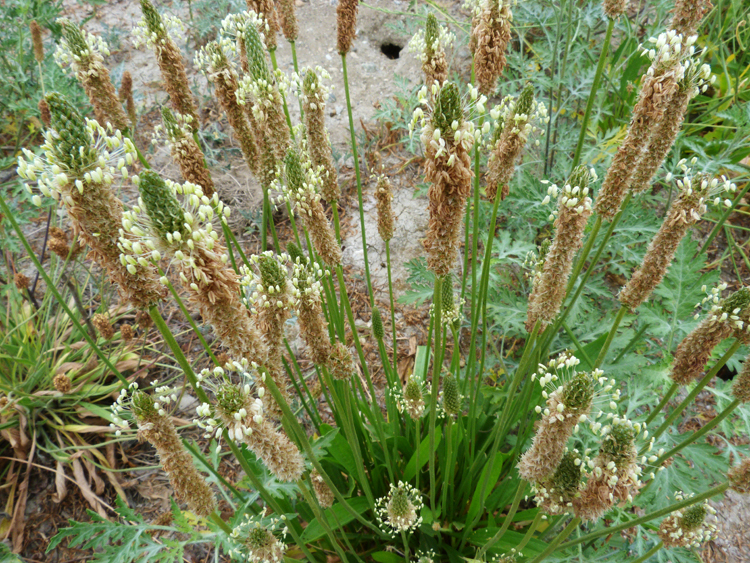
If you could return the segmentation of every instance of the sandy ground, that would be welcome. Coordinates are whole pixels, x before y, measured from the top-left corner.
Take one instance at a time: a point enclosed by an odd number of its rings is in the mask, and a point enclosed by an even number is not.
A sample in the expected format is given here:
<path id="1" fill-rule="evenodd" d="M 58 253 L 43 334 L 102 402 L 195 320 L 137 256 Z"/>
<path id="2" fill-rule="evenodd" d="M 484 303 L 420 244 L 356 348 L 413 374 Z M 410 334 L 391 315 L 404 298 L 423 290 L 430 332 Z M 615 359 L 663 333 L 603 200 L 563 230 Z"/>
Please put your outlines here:
<path id="1" fill-rule="evenodd" d="M 404 16 L 392 12 L 407 12 L 408 3 L 397 0 L 370 0 L 372 8 L 360 7 L 356 39 L 348 60 L 354 121 L 360 135 L 362 125 L 375 127 L 374 116 L 382 101 L 393 96 L 397 90 L 396 76 L 402 77 L 407 85 L 418 85 L 422 79 L 419 63 L 405 49 L 408 38 Z M 141 16 L 137 0 L 115 0 L 98 7 L 86 27 L 91 31 L 108 37 L 119 29 L 112 55 L 106 62 L 117 85 L 125 69 L 133 75 L 136 101 L 140 118 L 138 135 L 142 147 L 146 145 L 153 127 L 158 121 L 158 109 L 167 98 L 160 85 L 160 77 L 154 56 L 150 51 L 134 49 L 128 31 Z M 327 105 L 327 123 L 335 153 L 341 155 L 338 164 L 351 180 L 353 164 L 349 151 L 349 135 L 341 61 L 335 49 L 335 0 L 311 0 L 297 3 L 301 34 L 296 44 L 300 68 L 321 65 L 331 74 L 333 89 Z M 237 210 L 251 211 L 257 208 L 262 196 L 257 183 L 236 151 L 226 151 L 234 144 L 226 121 L 211 98 L 205 79 L 192 68 L 193 45 L 183 46 L 195 92 L 203 109 L 204 140 L 223 135 L 225 145 L 216 147 L 217 159 L 212 162 L 212 173 L 223 199 Z M 426 199 L 414 197 L 414 186 L 418 179 L 413 169 L 394 178 L 394 209 L 397 219 L 395 236 L 391 243 L 395 290 L 399 293 L 406 289 L 407 272 L 403 265 L 409 260 L 423 254 L 421 241 L 427 222 Z M 750 519 L 750 498 L 729 492 L 717 506 L 722 530 L 720 537 L 704 553 L 709 561 L 750 562 L 750 542 L 746 524 Z M 384 245 L 377 234 L 374 198 L 368 190 L 370 170 L 362 158 L 361 169 L 365 186 L 364 207 L 369 259 L 375 287 L 387 289 Z M 353 219 L 344 244 L 344 261 L 356 269 L 363 268 L 363 255 L 355 200 L 347 212 Z M 179 171 L 172 161 L 166 148 L 151 149 L 148 157 L 156 169 L 169 177 L 179 180 Z M 290 47 L 280 34 L 277 55 L 280 68 L 287 72 L 293 71 Z M 90 15 L 90 6 L 65 0 L 66 13 L 77 22 Z M 148 482 L 158 490 L 140 492 L 167 507 L 167 495 L 161 482 Z M 156 3 L 187 22 L 188 16 L 187 3 Z M 382 45 L 404 47 L 397 59 L 388 58 L 382 51 Z M 400 159 L 391 155 L 383 161 L 391 171 L 399 167 Z M 293 121 L 298 122 L 299 112 L 295 99 L 288 104 Z M 122 196 L 126 201 L 135 194 L 127 192 Z M 38 508 L 38 503 L 31 501 L 28 509 Z"/>

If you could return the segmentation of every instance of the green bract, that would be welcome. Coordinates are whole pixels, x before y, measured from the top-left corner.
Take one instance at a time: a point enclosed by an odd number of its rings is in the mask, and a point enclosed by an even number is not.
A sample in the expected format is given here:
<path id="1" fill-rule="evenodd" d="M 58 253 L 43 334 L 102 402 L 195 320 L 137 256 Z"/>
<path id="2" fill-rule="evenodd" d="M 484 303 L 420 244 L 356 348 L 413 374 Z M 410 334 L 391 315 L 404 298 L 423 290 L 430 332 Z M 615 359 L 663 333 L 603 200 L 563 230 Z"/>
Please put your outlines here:
<path id="1" fill-rule="evenodd" d="M 157 173 L 150 171 L 145 171 L 140 175 L 139 188 L 144 205 L 154 227 L 162 239 L 167 239 L 167 235 L 178 233 L 184 237 L 188 235 L 188 230 L 185 224 L 184 212 L 174 193 Z"/>
<path id="2" fill-rule="evenodd" d="M 454 124 L 457 124 L 457 128 L 462 125 L 464 117 L 460 93 L 457 85 L 452 82 L 446 82 L 437 94 L 432 119 L 434 127 L 444 133 L 452 130 Z"/>

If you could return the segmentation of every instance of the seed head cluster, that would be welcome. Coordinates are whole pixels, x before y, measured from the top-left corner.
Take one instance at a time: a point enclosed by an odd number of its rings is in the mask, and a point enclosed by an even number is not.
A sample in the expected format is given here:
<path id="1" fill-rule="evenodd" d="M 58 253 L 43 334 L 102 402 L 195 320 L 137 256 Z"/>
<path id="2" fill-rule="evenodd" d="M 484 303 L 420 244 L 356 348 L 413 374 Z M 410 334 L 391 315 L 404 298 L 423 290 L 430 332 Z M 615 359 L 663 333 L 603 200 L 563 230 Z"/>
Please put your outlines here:
<path id="1" fill-rule="evenodd" d="M 702 503 L 693 505 L 673 512 L 662 521 L 657 533 L 666 548 L 684 547 L 689 548 L 698 548 L 704 543 L 717 538 L 716 510 L 708 504 L 708 500 Z M 692 496 L 678 492 L 675 496 L 675 500 L 682 501 Z"/>
<path id="2" fill-rule="evenodd" d="M 119 100 L 118 96 L 107 69 L 103 64 L 103 58 L 110 54 L 107 44 L 101 37 L 97 37 L 87 32 L 68 19 L 63 18 L 58 21 L 62 28 L 62 37 L 54 54 L 55 61 L 63 68 L 70 66 L 86 93 L 93 107 L 97 121 L 102 125 L 110 124 L 116 129 L 124 132 L 128 132 L 128 118 Z"/>
<path id="3" fill-rule="evenodd" d="M 512 7 L 516 0 L 480 0 L 472 21 L 471 46 L 474 56 L 474 66 L 477 85 L 482 94 L 489 96 L 495 93 L 497 81 L 501 75 L 506 65 L 506 50 L 511 38 Z"/>
<path id="4" fill-rule="evenodd" d="M 709 304 L 711 308 L 705 318 L 680 343 L 675 351 L 670 376 L 676 384 L 685 385 L 700 378 L 706 365 L 715 347 L 728 337 L 735 336 L 742 339 L 747 339 L 750 316 L 750 288 L 743 287 L 724 299 L 719 296 L 727 287 L 725 283 L 711 290 L 703 301 L 703 304 Z"/>
<path id="5" fill-rule="evenodd" d="M 385 496 L 378 499 L 374 505 L 378 523 L 383 532 L 392 536 L 402 532 L 409 532 L 417 529 L 422 524 L 422 518 L 419 513 L 423 505 L 419 491 L 407 483 L 399 481 L 397 485 L 391 483 L 389 493 Z"/>
<path id="6" fill-rule="evenodd" d="M 146 46 L 154 51 L 173 109 L 180 114 L 191 117 L 192 123 L 199 123 L 196 106 L 190 90 L 184 63 L 180 50 L 172 37 L 185 35 L 185 27 L 179 19 L 173 16 L 163 16 L 158 13 L 150 0 L 140 0 L 141 9 L 143 17 L 133 30 L 136 47 Z"/>
<path id="7" fill-rule="evenodd" d="M 561 190 L 554 184 L 549 187 L 547 198 L 558 197 L 558 203 L 554 225 L 556 229 L 553 240 L 547 252 L 539 276 L 535 277 L 532 292 L 529 298 L 526 327 L 530 333 L 538 321 L 540 332 L 555 319 L 563 303 L 568 279 L 571 272 L 575 255 L 582 245 L 584 230 L 592 211 L 592 201 L 589 195 L 589 184 L 596 176 L 593 170 L 589 171 L 582 165 L 574 170 L 565 186 Z"/>
<path id="8" fill-rule="evenodd" d="M 34 182 L 40 193 L 63 203 L 79 241 L 90 246 L 93 259 L 107 271 L 111 281 L 116 284 L 123 298 L 137 308 L 147 308 L 161 299 L 164 294 L 153 267 L 145 267 L 136 275 L 130 275 L 126 265 L 121 262 L 118 242 L 123 215 L 121 202 L 114 194 L 113 186 L 119 178 L 126 179 L 129 174 L 127 167 L 135 161 L 136 150 L 131 141 L 118 130 L 106 129 L 93 120 L 86 120 L 61 94 L 53 93 L 46 97 L 51 116 L 50 126 L 45 133 L 45 142 L 38 157 L 26 149 L 18 160 L 18 175 L 27 181 L 26 187 L 32 194 Z M 41 195 L 34 194 L 31 201 L 36 205 L 42 205 Z"/>
<path id="9" fill-rule="evenodd" d="M 456 84 L 447 81 L 441 88 L 431 87 L 434 94 L 434 106 L 430 107 L 426 97 L 427 87 L 421 91 L 420 99 L 427 108 L 428 118 L 420 107 L 416 110 L 413 122 L 422 121 L 421 140 L 425 150 L 425 178 L 431 184 L 428 192 L 429 202 L 429 222 L 425 243 L 428 268 L 437 275 L 443 276 L 452 271 L 456 263 L 466 200 L 471 190 L 472 175 L 470 152 L 475 140 L 474 124 L 465 118 L 465 107 Z M 486 98 L 479 98 L 478 90 L 471 89 L 470 97 L 482 107 Z"/>
<path id="10" fill-rule="evenodd" d="M 137 424 L 139 438 L 150 442 L 156 450 L 162 467 L 168 477 L 177 498 L 187 503 L 189 508 L 199 516 L 206 517 L 216 509 L 216 501 L 210 486 L 196 468 L 191 455 L 185 448 L 166 409 L 177 400 L 177 395 L 164 388 L 157 388 L 155 394 L 150 394 L 138 389 L 138 384 L 134 382 L 126 389 L 122 389 L 113 408 L 113 426 L 119 435 L 122 430 L 129 428 L 129 422 L 123 417 L 128 410 Z"/>
<path id="11" fill-rule="evenodd" d="M 409 42 L 408 49 L 416 54 L 422 65 L 422 69 L 425 75 L 425 84 L 429 87 L 436 83 L 440 86 L 445 82 L 448 76 L 448 64 L 445 51 L 455 43 L 455 36 L 444 26 L 440 25 L 434 14 L 430 13 L 427 18 L 425 27 L 418 30 Z"/>
<path id="12" fill-rule="evenodd" d="M 620 302 L 634 311 L 647 299 L 664 278 L 681 242 L 691 227 L 697 223 L 710 205 L 725 206 L 725 201 L 731 205 L 731 201 L 720 196 L 725 192 L 734 193 L 737 187 L 725 177 L 719 179 L 704 175 L 687 176 L 677 181 L 678 195 L 671 205 L 662 225 L 652 240 L 641 264 L 618 296 Z M 688 175 L 690 171 L 682 160 L 681 164 Z"/>
<path id="13" fill-rule="evenodd" d="M 495 130 L 490 146 L 492 151 L 489 157 L 486 177 L 487 185 L 487 197 L 492 201 L 496 199 L 499 189 L 501 199 L 505 199 L 509 194 L 509 183 L 515 171 L 515 167 L 527 142 L 529 137 L 535 130 L 543 134 L 543 129 L 535 128 L 535 123 L 545 123 L 549 121 L 545 104 L 535 101 L 533 88 L 532 84 L 527 84 L 517 98 L 509 97 L 489 112 L 495 123 Z"/>
<path id="14" fill-rule="evenodd" d="M 265 395 L 263 379 L 245 359 L 241 361 L 229 363 L 224 368 L 218 367 L 212 371 L 203 370 L 199 375 L 200 386 L 210 391 L 214 398 L 214 403 L 203 403 L 195 410 L 199 418 L 195 421 L 206 433 L 206 437 L 219 436 L 225 429 L 230 440 L 244 444 L 259 457 L 274 476 L 284 482 L 294 482 L 300 478 L 304 469 L 304 461 L 298 449 L 282 430 L 277 430 L 274 425 L 268 418 L 263 403 Z M 233 371 L 238 375 L 231 379 L 228 373 Z"/>

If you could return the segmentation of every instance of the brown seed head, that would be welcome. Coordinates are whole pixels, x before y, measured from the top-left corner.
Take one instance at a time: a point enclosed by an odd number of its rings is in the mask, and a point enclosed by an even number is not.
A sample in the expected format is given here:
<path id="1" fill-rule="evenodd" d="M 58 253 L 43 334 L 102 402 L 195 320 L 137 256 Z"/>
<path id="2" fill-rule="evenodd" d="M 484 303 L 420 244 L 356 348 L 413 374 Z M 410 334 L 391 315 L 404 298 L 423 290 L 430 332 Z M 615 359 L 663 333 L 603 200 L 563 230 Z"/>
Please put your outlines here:
<path id="1" fill-rule="evenodd" d="M 337 8 L 337 48 L 339 53 L 343 55 L 347 54 L 351 48 L 356 34 L 356 22 L 359 0 L 339 0 Z"/>
<path id="2" fill-rule="evenodd" d="M 266 23 L 262 31 L 264 36 L 265 44 L 269 51 L 274 51 L 277 47 L 276 35 L 279 29 L 279 27 L 274 0 L 245 0 L 249 9 L 265 19 Z"/>
<path id="3" fill-rule="evenodd" d="M 604 0 L 603 5 L 604 12 L 606 16 L 610 19 L 615 19 L 621 15 L 626 9 L 628 4 L 628 0 Z"/>
<path id="4" fill-rule="evenodd" d="M 30 281 L 28 277 L 22 273 L 19 272 L 14 275 L 14 283 L 17 289 L 21 291 L 25 290 L 29 287 Z"/>
<path id="5" fill-rule="evenodd" d="M 170 418 L 166 415 L 160 414 L 155 405 L 154 397 L 140 391 L 135 391 L 132 396 L 132 411 L 138 423 L 138 435 L 140 439 L 145 439 L 155 447 L 163 469 L 168 476 L 177 498 L 187 503 L 189 508 L 201 517 L 206 517 L 216 509 L 216 501 L 210 486 L 195 466 L 192 456 L 185 448 Z"/>
<path id="6" fill-rule="evenodd" d="M 124 101 L 130 97 L 132 97 L 133 91 L 133 84 L 132 77 L 129 71 L 123 71 L 119 93 L 119 100 Z"/>
<path id="7" fill-rule="evenodd" d="M 286 38 L 289 42 L 293 42 L 297 40 L 299 29 L 296 14 L 296 0 L 279 0 L 279 10 L 281 22 L 281 28 Z"/>
<path id="8" fill-rule="evenodd" d="M 471 44 L 473 48 L 475 73 L 478 89 L 484 95 L 489 96 L 495 92 L 497 82 L 506 64 L 506 50 L 511 37 L 511 28 L 512 14 L 509 0 L 484 0 L 472 23 Z"/>
<path id="9" fill-rule="evenodd" d="M 129 324 L 122 324 L 120 327 L 120 331 L 122 340 L 126 343 L 130 343 L 135 337 L 135 333 L 133 327 Z"/>
<path id="10" fill-rule="evenodd" d="M 40 26 L 36 20 L 32 20 L 29 27 L 31 33 L 34 56 L 36 61 L 41 64 L 44 59 L 44 47 L 42 37 L 42 31 Z"/>
<path id="11" fill-rule="evenodd" d="M 103 126 L 110 122 L 117 130 L 128 131 L 128 119 L 117 96 L 115 88 L 111 81 L 108 69 L 103 64 L 103 56 L 110 53 L 102 39 L 96 39 L 77 25 L 66 19 L 61 19 L 63 40 L 60 47 L 66 54 L 67 58 L 77 77 L 92 104 L 97 121 Z"/>
<path id="12" fill-rule="evenodd" d="M 699 24 L 703 18 L 713 6 L 710 0 L 676 0 L 673 12 L 673 17 L 670 28 L 685 36 L 693 35 L 697 32 Z"/>
<path id="13" fill-rule="evenodd" d="M 590 177 L 589 171 L 583 166 L 579 166 L 573 172 L 568 182 L 561 191 L 558 200 L 558 216 L 554 224 L 556 229 L 553 241 L 545 258 L 541 273 L 534 281 L 532 293 L 529 299 L 526 327 L 530 333 L 536 322 L 540 320 L 540 331 L 555 319 L 564 300 L 568 279 L 570 275 L 575 255 L 582 244 L 585 227 L 591 214 L 591 200 L 588 196 Z"/>
<path id="14" fill-rule="evenodd" d="M 750 403 L 750 355 L 745 360 L 739 374 L 734 379 L 732 390 L 732 394 L 735 398 L 743 403 Z"/>
<path id="15" fill-rule="evenodd" d="M 377 178 L 375 193 L 378 223 L 378 231 L 382 240 L 388 241 L 393 237 L 394 231 L 394 217 L 391 204 L 393 198 L 393 194 L 391 182 L 386 176 L 381 174 Z"/>
<path id="16" fill-rule="evenodd" d="M 316 70 L 310 69 L 305 73 L 302 85 L 302 96 L 305 126 L 308 144 L 308 149 L 313 166 L 321 170 L 321 195 L 326 202 L 332 203 L 340 198 L 341 192 L 338 183 L 338 176 L 333 160 L 330 141 L 325 125 L 325 109 L 326 105 L 325 90 L 321 87 L 320 78 Z"/>
<path id="17" fill-rule="evenodd" d="M 92 318 L 92 323 L 96 328 L 101 337 L 107 340 L 113 339 L 114 334 L 114 330 L 111 324 L 107 315 L 103 314 L 95 314 Z"/>
<path id="18" fill-rule="evenodd" d="M 66 373 L 61 373 L 56 375 L 53 379 L 53 384 L 56 390 L 60 393 L 65 394 L 69 393 L 72 387 L 71 379 Z"/>
<path id="19" fill-rule="evenodd" d="M 472 170 L 469 152 L 473 144 L 473 137 L 468 131 L 458 87 L 450 82 L 446 82 L 436 95 L 434 109 L 429 121 L 424 127 L 421 138 L 425 151 L 425 178 L 431 184 L 428 192 L 429 202 L 429 225 L 424 245 L 427 252 L 428 268 L 438 276 L 445 276 L 454 268 L 457 258 L 466 200 L 471 190 Z M 438 135 L 444 147 L 435 140 Z"/>
<path id="20" fill-rule="evenodd" d="M 731 488 L 736 491 L 742 494 L 750 494 L 750 457 L 746 457 L 738 464 L 730 469 L 727 475 Z"/>
<path id="21" fill-rule="evenodd" d="M 310 479 L 312 483 L 318 502 L 322 508 L 328 508 L 332 506 L 335 500 L 335 497 L 332 491 L 317 470 L 313 469 L 310 475 Z"/>
<path id="22" fill-rule="evenodd" d="M 679 195 L 672 204 L 659 230 L 651 242 L 641 264 L 618 296 L 619 301 L 634 311 L 647 299 L 664 278 L 681 242 L 691 227 L 697 223 L 706 210 L 705 199 L 708 195 L 710 178 L 699 177 L 692 179 L 691 188 L 681 190 Z M 688 177 L 685 181 L 690 182 Z"/>
<path id="23" fill-rule="evenodd" d="M 337 342 L 333 347 L 328 363 L 329 369 L 333 378 L 337 380 L 343 380 L 351 378 L 357 371 L 352 355 L 347 346 L 341 342 Z"/>
<path id="24" fill-rule="evenodd" d="M 67 235 L 62 229 L 55 227 L 51 227 L 49 232 L 48 249 L 62 259 L 67 259 L 71 250 L 67 242 Z"/>
<path id="25" fill-rule="evenodd" d="M 47 102 L 44 98 L 41 98 L 38 104 L 38 108 L 40 113 L 40 118 L 45 127 L 49 127 L 50 125 L 51 117 L 50 110 L 49 106 Z"/>

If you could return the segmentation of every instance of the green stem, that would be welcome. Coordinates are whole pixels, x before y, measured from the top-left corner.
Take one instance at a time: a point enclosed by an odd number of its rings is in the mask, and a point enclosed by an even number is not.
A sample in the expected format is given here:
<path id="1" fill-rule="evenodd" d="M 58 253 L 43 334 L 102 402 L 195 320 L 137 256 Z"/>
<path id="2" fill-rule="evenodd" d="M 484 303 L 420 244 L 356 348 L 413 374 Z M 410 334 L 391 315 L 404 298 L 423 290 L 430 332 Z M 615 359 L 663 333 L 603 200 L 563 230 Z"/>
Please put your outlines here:
<path id="1" fill-rule="evenodd" d="M 287 123 L 290 133 L 293 138 L 293 129 L 290 115 L 286 101 L 285 97 L 282 96 L 283 107 Z M 276 49 L 275 48 L 268 51 L 272 62 L 272 67 L 274 71 L 278 70 L 278 67 L 275 53 Z"/>
<path id="2" fill-rule="evenodd" d="M 190 314 L 179 295 L 176 291 L 172 283 L 167 280 L 167 286 L 178 306 L 207 353 L 216 366 L 220 365 L 218 360 L 212 351 L 208 343 Z M 158 268 L 160 276 L 165 277 L 161 268 Z"/>
<path id="3" fill-rule="evenodd" d="M 431 382 L 431 398 L 429 428 L 429 465 L 430 487 L 430 507 L 435 514 L 435 496 L 436 492 L 435 483 L 435 425 L 437 410 L 437 398 L 440 381 L 441 356 L 440 351 L 441 339 L 440 334 L 442 323 L 441 313 L 442 305 L 441 291 L 442 276 L 435 275 L 435 280 L 433 297 L 434 321 L 433 372 Z"/>
<path id="4" fill-rule="evenodd" d="M 522 553 L 522 551 L 528 543 L 532 538 L 544 516 L 545 516 L 542 510 L 539 510 L 526 533 L 519 544 L 516 546 L 516 550 L 518 553 Z M 581 558 L 579 561 L 583 561 Z"/>
<path id="5" fill-rule="evenodd" d="M 709 246 L 724 226 L 727 219 L 750 189 L 750 182 L 746 182 L 743 188 L 734 198 L 730 207 L 726 209 L 710 233 L 706 241 L 701 246 L 696 256 L 702 254 Z"/>
<path id="6" fill-rule="evenodd" d="M 593 367 L 595 369 L 599 368 L 603 363 L 609 348 L 613 340 L 619 326 L 628 309 L 625 305 L 622 305 L 619 310 L 602 348 L 597 358 Z"/>
<path id="7" fill-rule="evenodd" d="M 232 529 L 221 517 L 215 510 L 209 515 L 210 519 L 220 527 L 225 534 L 231 535 Z"/>
<path id="8" fill-rule="evenodd" d="M 741 403 L 740 399 L 736 399 L 726 407 L 722 412 L 696 432 L 679 444 L 675 446 L 670 450 L 659 457 L 653 465 L 659 467 L 668 459 L 709 432 L 730 415 Z"/>
<path id="9" fill-rule="evenodd" d="M 582 519 L 575 517 L 571 521 L 549 545 L 544 551 L 528 563 L 540 563 L 546 559 L 551 554 L 555 552 L 560 544 L 577 528 Z"/>
<path id="10" fill-rule="evenodd" d="M 270 217 L 270 210 L 268 193 L 268 189 L 265 187 L 262 188 L 263 194 L 262 221 L 261 232 L 261 248 L 262 252 L 267 251 L 267 238 L 268 224 Z"/>
<path id="11" fill-rule="evenodd" d="M 493 242 L 500 198 L 498 193 L 494 201 L 482 267 L 482 272 L 478 297 L 478 302 L 473 303 L 474 308 L 472 316 L 470 348 L 465 379 L 462 385 L 462 393 L 466 395 L 466 389 L 469 381 L 474 379 L 474 369 L 476 357 L 476 337 L 479 317 L 485 318 L 486 299 Z M 482 378 L 479 372 L 477 379 L 477 385 L 471 384 L 470 391 L 469 424 L 468 432 L 470 436 L 473 434 L 476 423 L 476 414 L 477 394 Z M 474 440 L 468 440 L 469 459 L 473 459 L 474 446 Z M 472 286 L 472 294 L 476 293 L 475 286 Z M 484 354 L 479 364 L 483 364 Z M 486 336 L 486 325 L 485 328 L 484 332 Z"/>
<path id="12" fill-rule="evenodd" d="M 693 401 L 701 391 L 726 363 L 739 348 L 742 344 L 738 338 L 734 343 L 714 366 L 701 380 L 679 405 L 675 408 L 656 431 L 652 433 L 652 437 L 655 441 L 667 430 L 676 419 Z"/>
<path id="13" fill-rule="evenodd" d="M 586 135 L 588 122 L 590 118 L 602 76 L 607 56 L 615 22 L 615 19 L 610 19 L 608 25 L 602 49 L 597 66 L 594 79 L 588 99 L 581 126 L 581 128 L 571 167 L 571 171 L 579 164 L 584 140 Z"/>
<path id="14" fill-rule="evenodd" d="M 237 460 L 253 486 L 261 496 L 266 504 L 278 515 L 283 515 L 285 511 L 274 496 L 267 490 L 263 483 L 255 474 L 252 468 L 248 463 L 244 456 L 233 440 L 229 439 L 227 431 L 223 430 L 223 436 L 224 440 L 229 446 L 236 460 Z M 308 549 L 294 525 L 290 524 L 288 530 L 292 536 L 296 545 L 311 562 L 316 560 Z M 335 540 L 335 535 L 331 540 Z"/>
<path id="15" fill-rule="evenodd" d="M 643 563 L 648 560 L 651 556 L 655 555 L 657 552 L 663 548 L 663 542 L 660 541 L 651 549 L 646 553 L 635 560 L 631 563 Z"/>
<path id="16" fill-rule="evenodd" d="M 392 334 L 392 352 L 393 372 L 397 377 L 398 372 L 397 367 L 398 356 L 397 349 L 397 337 L 395 311 L 395 303 L 393 289 L 390 250 L 390 241 L 385 241 L 387 273 L 391 314 Z"/>
<path id="17" fill-rule="evenodd" d="M 384 533 L 376 527 L 359 513 L 354 510 L 338 489 L 320 463 L 312 448 L 306 433 L 294 416 L 285 400 L 281 395 L 279 390 L 272 378 L 266 377 L 266 384 L 268 389 L 279 406 L 287 423 L 293 431 L 306 454 L 308 459 L 329 487 L 337 500 L 347 512 L 362 524 L 382 537 Z M 368 497 L 371 509 L 374 503 L 371 499 L 371 491 Z M 366 482 L 364 489 L 366 493 L 369 492 L 369 487 Z"/>
<path id="18" fill-rule="evenodd" d="M 162 335 L 166 343 L 172 352 L 194 391 L 201 402 L 209 403 L 209 399 L 205 392 L 200 386 L 196 376 L 190 364 L 175 339 L 171 331 L 155 305 L 149 308 L 149 315 Z"/>
<path id="19" fill-rule="evenodd" d="M 452 434 L 453 416 L 448 414 L 448 419 L 446 425 L 446 456 L 443 477 L 443 482 L 441 499 L 441 513 L 446 517 L 449 513 L 447 503 L 447 496 L 448 490 L 451 484 L 451 478 L 454 472 L 453 469 Z"/>
<path id="20" fill-rule="evenodd" d="M 362 187 L 357 146 L 350 94 L 349 87 L 346 60 L 346 53 L 341 54 L 343 72 L 343 77 L 351 141 L 357 188 L 358 202 L 362 240 L 365 274 L 369 300 L 371 307 L 374 302 L 374 298 L 370 274 L 366 237 L 364 215 Z"/>
<path id="21" fill-rule="evenodd" d="M 500 540 L 508 529 L 517 511 L 519 505 L 523 497 L 527 485 L 526 481 L 520 480 L 514 499 L 501 527 L 494 536 L 488 540 L 482 548 L 477 552 L 477 559 L 481 560 L 483 555 L 499 540 Z"/>
<path id="22" fill-rule="evenodd" d="M 718 485 L 699 495 L 690 497 L 661 509 L 631 520 L 626 521 L 614 526 L 603 528 L 567 542 L 559 546 L 561 550 L 608 535 L 643 524 L 660 517 L 665 516 L 677 510 L 696 504 L 714 496 L 724 493 L 729 487 L 729 482 Z M 538 563 L 544 559 L 539 557 L 531 563 Z M 544 553 L 545 557 L 550 553 Z"/>
<path id="23" fill-rule="evenodd" d="M 331 203 L 333 218 L 335 234 L 337 242 L 341 245 L 340 222 L 338 210 L 338 201 L 332 201 Z"/>
<path id="24" fill-rule="evenodd" d="M 645 422 L 647 427 L 658 415 L 666 405 L 674 394 L 677 392 L 680 386 L 676 383 L 672 383 L 672 384 L 665 395 L 660 402 L 651 412 Z"/>
<path id="25" fill-rule="evenodd" d="M 289 41 L 293 62 L 293 67 L 295 72 L 299 77 L 299 71 L 297 55 L 296 48 L 296 41 Z M 300 97 L 298 100 L 300 112 L 300 122 L 304 122 L 304 114 L 303 105 Z"/>

